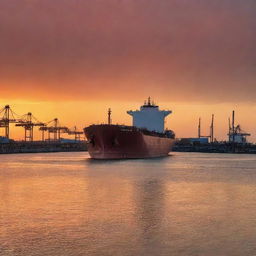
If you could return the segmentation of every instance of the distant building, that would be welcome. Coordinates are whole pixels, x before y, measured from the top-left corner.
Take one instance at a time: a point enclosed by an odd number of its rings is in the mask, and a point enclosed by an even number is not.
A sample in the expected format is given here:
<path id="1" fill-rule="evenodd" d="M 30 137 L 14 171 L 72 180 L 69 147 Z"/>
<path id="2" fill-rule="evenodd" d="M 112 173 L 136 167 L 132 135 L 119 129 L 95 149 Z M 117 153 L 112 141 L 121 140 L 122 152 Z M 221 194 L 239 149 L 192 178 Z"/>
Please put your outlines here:
<path id="1" fill-rule="evenodd" d="M 73 139 L 61 138 L 60 137 L 60 142 L 63 143 L 73 143 L 71 144 L 76 143 L 80 143 L 83 141 Z"/>
<path id="2" fill-rule="evenodd" d="M 228 135 L 229 141 L 229 142 L 234 143 L 232 142 L 237 143 L 243 144 L 247 143 L 247 137 L 251 135 L 250 134 L 243 131 L 242 130 L 240 126 L 241 125 L 237 125 L 234 129 L 234 133 L 231 129 Z"/>
<path id="3" fill-rule="evenodd" d="M 201 137 L 199 138 L 189 138 L 189 140 L 190 142 L 195 143 L 205 144 L 209 143 L 209 138 L 207 137 Z"/>
<path id="4" fill-rule="evenodd" d="M 4 137 L 0 136 L 0 143 L 8 143 L 11 141 L 6 137 Z"/>
<path id="5" fill-rule="evenodd" d="M 192 143 L 196 143 L 205 144 L 209 143 L 209 138 L 207 137 L 201 137 L 199 138 L 188 138 L 188 140 Z"/>
<path id="6" fill-rule="evenodd" d="M 209 142 L 209 138 L 207 137 L 201 137 L 199 138 L 183 138 L 179 140 L 179 143 L 184 144 L 208 144 Z"/>

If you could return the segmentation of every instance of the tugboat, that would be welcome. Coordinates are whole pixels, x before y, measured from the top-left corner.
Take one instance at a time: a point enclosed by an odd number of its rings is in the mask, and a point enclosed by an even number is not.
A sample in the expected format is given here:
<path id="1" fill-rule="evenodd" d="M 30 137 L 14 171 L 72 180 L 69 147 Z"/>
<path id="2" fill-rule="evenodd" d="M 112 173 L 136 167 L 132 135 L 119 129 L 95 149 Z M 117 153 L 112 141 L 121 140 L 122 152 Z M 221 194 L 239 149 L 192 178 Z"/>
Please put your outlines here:
<path id="1" fill-rule="evenodd" d="M 133 126 L 117 125 L 111 124 L 111 110 L 108 111 L 108 124 L 92 125 L 83 129 L 88 141 L 88 151 L 92 159 L 128 159 L 151 158 L 167 156 L 171 150 L 175 140 L 175 135 L 173 131 L 164 129 L 165 117 L 172 113 L 172 111 L 167 110 L 159 110 L 159 107 L 153 103 L 150 98 L 140 107 L 140 110 L 132 111 L 127 111 L 127 113 L 133 117 Z"/>

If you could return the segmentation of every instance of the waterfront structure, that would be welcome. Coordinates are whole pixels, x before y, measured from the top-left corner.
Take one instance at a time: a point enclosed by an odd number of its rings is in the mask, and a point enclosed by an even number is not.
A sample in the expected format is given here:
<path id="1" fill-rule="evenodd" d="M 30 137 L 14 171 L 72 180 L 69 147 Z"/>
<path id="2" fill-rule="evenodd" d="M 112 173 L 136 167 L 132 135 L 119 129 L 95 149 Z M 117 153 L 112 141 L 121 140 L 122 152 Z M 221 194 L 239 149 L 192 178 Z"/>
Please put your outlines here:
<path id="1" fill-rule="evenodd" d="M 181 139 L 184 143 L 195 144 L 193 143 L 200 144 L 208 144 L 209 142 L 209 137 L 202 137 L 198 138 L 183 138 Z"/>
<path id="2" fill-rule="evenodd" d="M 252 135 L 242 130 L 240 125 L 236 125 L 235 127 L 235 111 L 232 111 L 232 126 L 230 123 L 230 118 L 229 121 L 229 131 L 228 136 L 229 142 L 235 144 L 233 143 L 243 144 L 247 143 L 247 137 Z"/>
<path id="3" fill-rule="evenodd" d="M 11 140 L 6 137 L 0 136 L 0 144 L 3 143 L 1 144 L 5 143 L 9 143 L 10 141 Z"/>
<path id="4" fill-rule="evenodd" d="M 228 134 L 229 138 L 229 142 L 234 143 L 239 143 L 243 144 L 247 143 L 247 137 L 251 135 L 251 134 L 248 133 L 243 131 L 242 130 L 240 126 L 241 125 L 238 125 L 234 128 L 234 132 L 232 131 Z"/>

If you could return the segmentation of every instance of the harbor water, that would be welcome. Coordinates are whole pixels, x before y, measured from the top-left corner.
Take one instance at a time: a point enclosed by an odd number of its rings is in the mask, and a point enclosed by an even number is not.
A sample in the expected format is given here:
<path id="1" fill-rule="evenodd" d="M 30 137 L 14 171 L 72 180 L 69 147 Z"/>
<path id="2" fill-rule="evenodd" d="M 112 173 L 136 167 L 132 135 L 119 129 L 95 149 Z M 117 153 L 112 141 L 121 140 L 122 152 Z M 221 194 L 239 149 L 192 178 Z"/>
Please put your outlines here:
<path id="1" fill-rule="evenodd" d="M 122 256 L 193 255 L 211 256 L 256 255 L 256 155 L 189 153 L 180 153 L 176 152 L 165 158 L 141 160 L 105 161 L 90 160 L 87 152 L 71 153 L 48 153 L 0 155 L 0 256 Z"/>

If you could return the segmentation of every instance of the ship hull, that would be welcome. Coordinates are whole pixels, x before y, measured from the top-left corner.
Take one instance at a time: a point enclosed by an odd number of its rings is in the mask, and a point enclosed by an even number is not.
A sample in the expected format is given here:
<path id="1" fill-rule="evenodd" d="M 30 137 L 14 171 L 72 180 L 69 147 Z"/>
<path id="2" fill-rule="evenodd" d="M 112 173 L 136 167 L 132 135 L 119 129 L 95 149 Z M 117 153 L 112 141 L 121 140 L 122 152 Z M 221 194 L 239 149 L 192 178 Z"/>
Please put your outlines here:
<path id="1" fill-rule="evenodd" d="M 86 136 L 88 140 L 88 151 L 92 159 L 130 159 L 147 158 L 151 158 L 167 156 L 169 152 L 170 152 L 175 141 L 175 139 L 162 136 L 153 135 L 149 132 L 146 134 L 140 130 L 134 127 L 127 126 L 113 125 L 92 125 L 85 128 L 84 131 Z"/>

